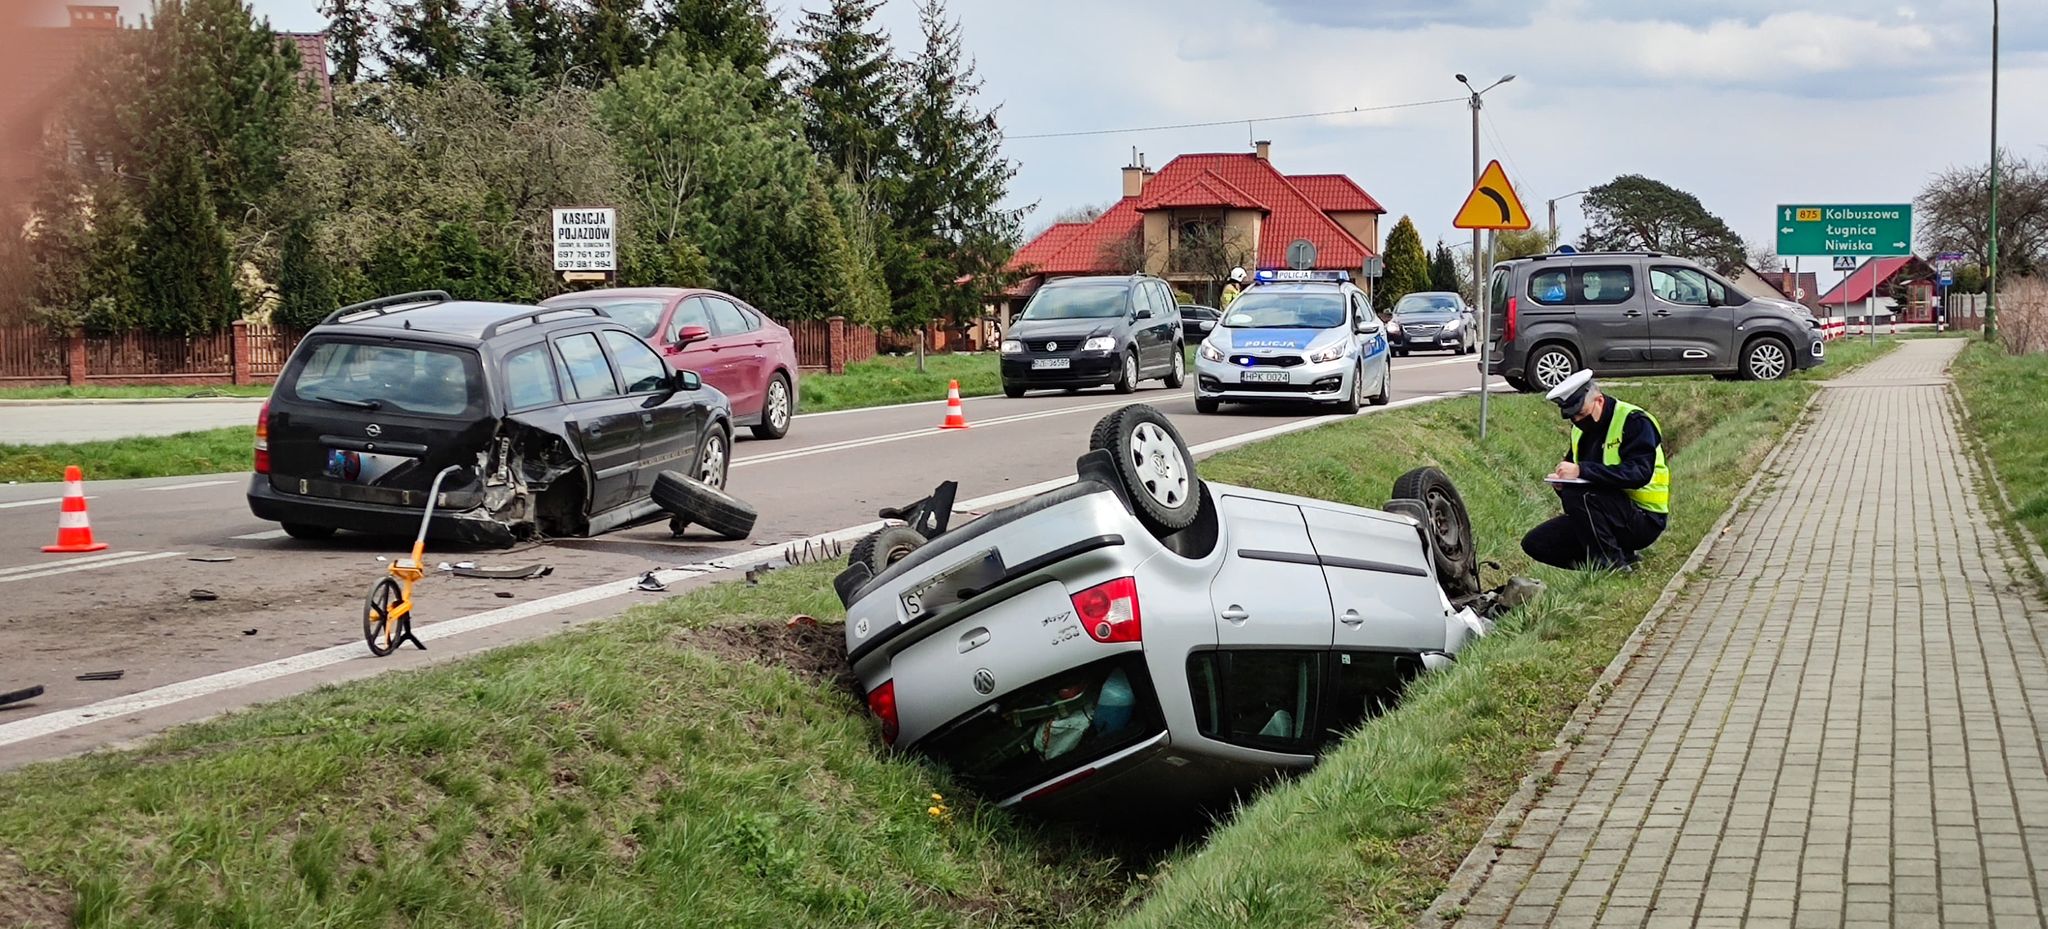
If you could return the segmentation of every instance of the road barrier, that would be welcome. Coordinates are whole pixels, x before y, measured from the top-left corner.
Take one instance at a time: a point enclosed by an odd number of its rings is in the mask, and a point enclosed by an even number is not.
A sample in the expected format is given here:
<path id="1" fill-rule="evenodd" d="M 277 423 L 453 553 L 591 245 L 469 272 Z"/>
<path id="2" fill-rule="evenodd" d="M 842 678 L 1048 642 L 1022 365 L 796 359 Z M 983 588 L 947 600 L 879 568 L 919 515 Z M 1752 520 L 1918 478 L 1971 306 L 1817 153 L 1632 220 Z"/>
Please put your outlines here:
<path id="1" fill-rule="evenodd" d="M 1821 330 L 1824 341 L 1833 341 L 1844 337 L 1847 333 L 1847 324 L 1845 319 L 1839 318 L 1821 319 Z"/>

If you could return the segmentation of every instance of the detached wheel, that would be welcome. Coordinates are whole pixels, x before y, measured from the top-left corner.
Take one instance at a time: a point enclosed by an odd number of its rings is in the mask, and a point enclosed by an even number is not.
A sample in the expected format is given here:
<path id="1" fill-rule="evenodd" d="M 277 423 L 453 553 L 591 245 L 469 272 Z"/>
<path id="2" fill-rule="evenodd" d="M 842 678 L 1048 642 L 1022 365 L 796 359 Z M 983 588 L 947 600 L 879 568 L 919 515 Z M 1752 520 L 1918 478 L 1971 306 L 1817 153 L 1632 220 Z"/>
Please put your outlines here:
<path id="1" fill-rule="evenodd" d="M 744 539 L 751 533 L 758 515 L 752 507 L 720 490 L 671 470 L 664 470 L 658 475 L 652 491 L 652 500 L 672 515 L 671 528 L 679 534 L 682 524 L 693 523 L 702 526 L 726 540 L 733 541 Z"/>
<path id="2" fill-rule="evenodd" d="M 1199 478 L 1185 443 L 1166 416 L 1149 405 L 1135 404 L 1117 410 L 1099 421 L 1093 432 L 1089 448 L 1110 450 L 1117 474 L 1131 500 L 1139 520 L 1156 535 L 1163 536 L 1192 526 L 1200 511 Z"/>
<path id="3" fill-rule="evenodd" d="M 849 564 L 866 565 L 873 575 L 877 576 L 924 544 L 925 540 L 921 534 L 908 526 L 893 526 L 887 526 L 860 539 L 849 554 Z"/>
<path id="4" fill-rule="evenodd" d="M 1416 501 L 1428 515 L 1422 526 L 1431 540 L 1431 553 L 1440 585 L 1452 600 L 1480 593 L 1478 562 L 1468 512 L 1450 479 L 1440 469 L 1422 466 L 1397 477 L 1392 489 L 1392 499 Z"/>
<path id="5" fill-rule="evenodd" d="M 319 541 L 331 538 L 337 532 L 336 527 L 287 522 L 280 525 L 288 537 L 299 540 L 310 541 Z"/>
<path id="6" fill-rule="evenodd" d="M 764 396 L 761 422 L 751 427 L 754 436 L 758 439 L 769 440 L 780 439 L 787 434 L 793 416 L 794 396 L 787 376 L 779 373 L 773 376 Z"/>

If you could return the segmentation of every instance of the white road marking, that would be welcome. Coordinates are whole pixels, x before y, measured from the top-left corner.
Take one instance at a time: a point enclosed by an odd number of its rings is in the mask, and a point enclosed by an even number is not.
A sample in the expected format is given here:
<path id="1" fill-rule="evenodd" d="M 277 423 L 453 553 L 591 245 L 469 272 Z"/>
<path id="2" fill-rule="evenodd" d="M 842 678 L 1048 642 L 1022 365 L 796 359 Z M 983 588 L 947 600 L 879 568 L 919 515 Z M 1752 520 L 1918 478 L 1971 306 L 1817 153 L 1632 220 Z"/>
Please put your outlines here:
<path id="1" fill-rule="evenodd" d="M 213 486 L 232 484 L 237 482 L 233 480 L 210 480 L 156 487 L 142 488 L 141 492 L 153 492 L 168 491 Z"/>
<path id="2" fill-rule="evenodd" d="M 0 509 L 4 509 L 53 504 L 60 504 L 64 498 L 60 497 L 52 497 L 0 503 Z M 97 499 L 97 495 L 86 495 L 85 500 Z"/>
<path id="3" fill-rule="evenodd" d="M 937 425 L 914 430 L 842 441 L 788 451 L 736 459 L 729 467 L 736 468 L 902 441 L 913 438 L 944 433 Z M 1101 403 L 1041 410 L 985 420 L 978 423 L 970 420 L 970 426 L 977 428 L 989 427 L 1122 406 L 1134 401 L 1119 400 Z"/>
<path id="4" fill-rule="evenodd" d="M 184 552 L 125 553 L 119 557 L 93 561 L 89 563 L 75 563 L 50 567 L 44 570 L 11 574 L 0 577 L 0 583 L 6 583 L 34 579 L 68 573 L 114 567 L 178 556 Z"/>
<path id="5" fill-rule="evenodd" d="M 11 575 L 104 560 L 125 557 L 135 553 L 118 551 L 110 551 L 73 558 L 10 566 L 5 568 L 0 568 L 0 579 Z"/>
<path id="6" fill-rule="evenodd" d="M 288 537 L 288 533 L 282 529 L 275 529 L 249 533 L 230 537 L 234 540 L 268 540 Z"/>
<path id="7" fill-rule="evenodd" d="M 330 666 L 354 659 L 373 660 L 359 643 L 354 642 L 179 682 L 67 710 L 56 711 L 0 725 L 0 747 L 220 692 Z M 564 610 L 633 593 L 640 575 L 421 627 L 439 637 L 456 636 L 555 611 Z M 768 547 L 752 552 L 655 572 L 656 578 L 664 583 L 720 571 L 731 571 L 782 559 L 780 547 Z M 1197 448 L 1213 450 L 1257 440 L 1249 436 L 1278 435 L 1349 417 L 1336 416 L 1315 418 L 1203 444 Z M 969 501 L 959 507 L 976 509 L 1013 502 L 1070 482 L 1071 478 L 1018 488 Z M 810 542 L 852 541 L 884 525 L 880 520 L 809 538 Z M 1399 401 L 1379 409 L 1395 408 L 1477 392 L 1477 387 Z M 150 557 L 167 557 L 181 553 L 163 553 Z"/>

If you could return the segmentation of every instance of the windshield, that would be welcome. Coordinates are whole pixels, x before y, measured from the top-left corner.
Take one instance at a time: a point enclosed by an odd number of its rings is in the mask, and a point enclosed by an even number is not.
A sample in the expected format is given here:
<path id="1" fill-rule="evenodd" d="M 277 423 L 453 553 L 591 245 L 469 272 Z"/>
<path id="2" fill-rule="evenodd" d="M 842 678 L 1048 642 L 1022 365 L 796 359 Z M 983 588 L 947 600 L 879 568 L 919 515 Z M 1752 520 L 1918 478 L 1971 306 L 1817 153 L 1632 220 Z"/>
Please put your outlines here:
<path id="1" fill-rule="evenodd" d="M 1019 319 L 1025 320 L 1046 320 L 1112 318 L 1123 316 L 1128 306 L 1125 286 L 1075 286 L 1041 289 L 1032 299 Z"/>
<path id="2" fill-rule="evenodd" d="M 474 353 L 431 347 L 329 341 L 316 345 L 287 387 L 297 399 L 372 410 L 385 410 L 428 415 L 455 416 L 470 408 L 478 395 L 479 367 Z"/>
<path id="3" fill-rule="evenodd" d="M 1238 298 L 1229 307 L 1223 325 L 1230 328 L 1289 328 L 1328 329 L 1343 326 L 1346 318 L 1344 295 L 1333 292 L 1296 292 L 1254 291 Z"/>
<path id="4" fill-rule="evenodd" d="M 600 307 L 614 320 L 631 329 L 643 339 L 651 337 L 657 329 L 665 304 L 659 300 L 633 299 L 595 299 L 586 301 L 575 300 L 559 301 L 571 305 L 594 305 Z"/>
<path id="5" fill-rule="evenodd" d="M 1458 298 L 1445 294 L 1410 294 L 1400 299 L 1395 306 L 1393 311 L 1396 316 L 1410 315 L 1423 316 L 1430 316 L 1454 314 L 1458 309 Z"/>

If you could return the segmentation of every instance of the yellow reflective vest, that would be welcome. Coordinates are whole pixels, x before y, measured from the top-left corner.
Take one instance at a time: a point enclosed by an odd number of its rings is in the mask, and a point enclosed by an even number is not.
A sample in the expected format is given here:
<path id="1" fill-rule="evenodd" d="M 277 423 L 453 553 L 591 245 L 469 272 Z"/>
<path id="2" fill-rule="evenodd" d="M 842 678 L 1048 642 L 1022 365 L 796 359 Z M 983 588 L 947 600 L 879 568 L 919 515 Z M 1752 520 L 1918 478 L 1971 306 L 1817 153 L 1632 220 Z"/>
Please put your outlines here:
<path id="1" fill-rule="evenodd" d="M 1669 513 L 1669 473 L 1662 445 L 1662 432 L 1653 415 L 1632 404 L 1609 397 L 1606 401 L 1614 406 L 1614 413 L 1602 446 L 1602 464 L 1612 467 L 1620 464 L 1620 446 L 1627 417 L 1634 412 L 1642 412 L 1657 429 L 1659 441 L 1657 446 L 1653 474 L 1648 484 L 1639 488 L 1624 489 L 1633 502 L 1648 512 L 1663 514 Z M 1573 423 L 1567 460 L 1576 461 L 1582 435 L 1581 428 Z"/>

